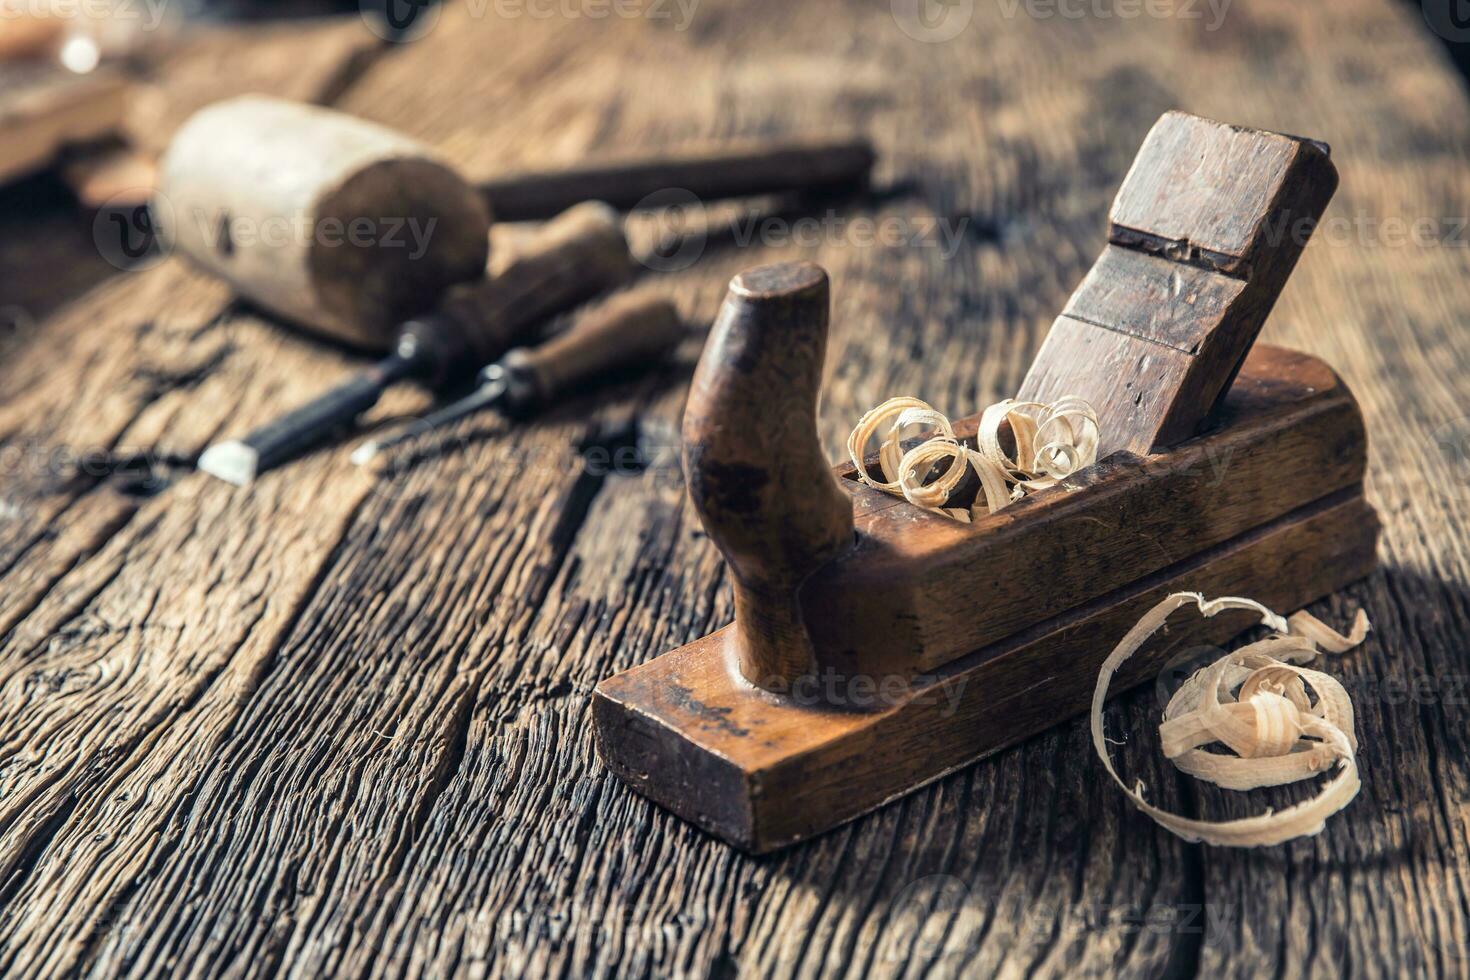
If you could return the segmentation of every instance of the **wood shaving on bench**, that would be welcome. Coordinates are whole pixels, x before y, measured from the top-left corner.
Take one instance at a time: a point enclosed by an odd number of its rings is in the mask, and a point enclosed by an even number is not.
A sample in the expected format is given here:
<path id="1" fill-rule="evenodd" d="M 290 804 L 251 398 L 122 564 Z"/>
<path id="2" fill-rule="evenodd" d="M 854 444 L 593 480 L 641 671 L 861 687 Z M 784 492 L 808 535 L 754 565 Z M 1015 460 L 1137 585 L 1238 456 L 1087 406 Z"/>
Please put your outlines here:
<path id="1" fill-rule="evenodd" d="M 988 513 L 995 513 L 1029 492 L 1050 487 L 1096 461 L 1099 432 L 1096 412 L 1081 398 L 1065 397 L 1052 404 L 1006 399 L 987 408 L 981 416 L 974 450 L 957 439 L 949 419 L 919 398 L 904 396 L 889 399 L 865 414 L 849 436 L 847 447 L 861 483 L 901 497 L 916 505 L 968 523 L 979 515 L 982 502 Z M 944 507 L 970 468 L 976 472 L 981 488 L 971 509 Z M 875 480 L 863 465 L 864 449 L 874 436 L 881 436 L 878 464 L 884 480 Z M 930 433 L 922 443 L 904 452 L 903 433 L 910 429 Z M 1001 428 L 1008 423 L 1013 438 L 1015 455 L 1007 455 L 1002 443 Z M 947 459 L 951 464 L 936 477 L 935 466 Z"/>
<path id="2" fill-rule="evenodd" d="M 1324 652 L 1338 654 L 1360 645 L 1371 627 L 1365 613 L 1360 609 L 1347 637 L 1339 634 L 1304 611 L 1285 619 L 1253 600 L 1229 596 L 1208 601 L 1197 593 L 1173 593 L 1155 606 L 1126 634 L 1101 667 L 1092 703 L 1091 730 L 1094 747 L 1108 772 L 1138 808 L 1185 840 L 1223 846 L 1250 847 L 1272 845 L 1321 832 L 1327 818 L 1345 807 L 1359 791 L 1352 702 L 1340 683 L 1326 674 L 1302 667 Z M 1142 781 L 1131 790 L 1117 773 L 1107 752 L 1102 711 L 1113 674 L 1163 625 L 1173 612 L 1191 602 L 1205 618 L 1233 608 L 1258 613 L 1275 634 L 1231 653 L 1193 674 L 1171 698 L 1159 729 L 1164 753 L 1182 772 L 1225 788 L 1243 790 L 1295 782 L 1337 768 L 1337 773 L 1314 798 L 1279 811 L 1222 822 L 1196 820 L 1172 814 L 1146 803 Z M 1204 751 L 1203 745 L 1222 742 L 1234 755 Z"/>

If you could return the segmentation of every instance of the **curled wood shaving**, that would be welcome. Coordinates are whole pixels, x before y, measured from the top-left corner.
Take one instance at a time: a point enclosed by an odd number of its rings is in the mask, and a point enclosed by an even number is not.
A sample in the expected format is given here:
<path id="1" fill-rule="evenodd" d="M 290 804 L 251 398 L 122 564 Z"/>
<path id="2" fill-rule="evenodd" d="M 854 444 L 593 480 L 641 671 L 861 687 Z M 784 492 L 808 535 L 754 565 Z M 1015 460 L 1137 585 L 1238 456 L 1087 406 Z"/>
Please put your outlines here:
<path id="1" fill-rule="evenodd" d="M 899 482 L 896 476 L 903 453 L 901 446 L 903 431 L 912 426 L 927 424 L 936 431 L 932 438 L 956 442 L 953 429 L 948 419 L 918 398 L 904 396 L 890 399 L 865 414 L 848 438 L 848 450 L 857 467 L 860 480 L 870 486 L 891 493 L 899 493 Z M 886 482 L 873 481 L 861 462 L 865 446 L 878 431 L 883 431 L 885 437 L 880 445 L 880 467 Z"/>
<path id="2" fill-rule="evenodd" d="M 982 414 L 977 440 L 981 454 L 1006 472 L 1009 477 L 1030 491 L 1049 487 L 1096 460 L 1099 430 L 1096 413 L 1087 402 L 1074 396 L 1067 396 L 1052 404 L 1005 400 L 989 407 Z M 1000 443 L 1000 426 L 1009 421 L 1016 446 L 1015 457 L 1007 457 Z"/>
<path id="3" fill-rule="evenodd" d="M 982 502 L 991 514 L 1031 491 L 1048 487 L 1097 461 L 1098 419 L 1090 405 L 1080 398 L 1068 397 L 1051 404 L 1005 400 L 989 407 L 982 414 L 974 450 L 957 439 L 949 419 L 919 398 L 905 396 L 892 398 L 865 414 L 849 436 L 847 447 L 860 481 L 879 490 L 902 496 L 914 504 L 967 522 L 977 515 Z M 979 478 L 980 492 L 970 510 L 944 507 L 971 469 Z M 873 437 L 880 436 L 879 465 L 883 480 L 875 480 L 863 465 L 864 450 Z M 906 430 L 929 431 L 927 439 L 906 452 L 901 448 Z M 1003 425 L 1009 424 L 1015 446 L 1014 455 L 1007 455 L 999 436 Z M 950 464 L 941 471 L 937 467 L 946 460 Z"/>
<path id="4" fill-rule="evenodd" d="M 1102 665 L 1093 697 L 1091 727 L 1094 748 L 1111 776 L 1137 806 L 1165 828 L 1188 840 L 1223 846 L 1266 846 L 1321 832 L 1328 817 L 1345 807 L 1359 791 L 1352 702 L 1340 683 L 1328 675 L 1302 667 L 1323 652 L 1342 653 L 1360 644 L 1371 628 L 1361 609 L 1348 636 L 1340 635 L 1304 611 L 1284 619 L 1253 600 L 1231 597 L 1208 600 L 1198 593 L 1174 593 L 1153 607 L 1124 637 Z M 1275 634 L 1223 657 L 1192 675 L 1170 700 L 1159 729 L 1164 753 L 1182 772 L 1233 790 L 1292 783 L 1337 768 L 1337 775 L 1313 798 L 1277 812 L 1222 822 L 1194 820 L 1163 811 L 1145 802 L 1142 781 L 1130 790 L 1113 767 L 1103 733 L 1102 710 L 1112 676 L 1177 609 L 1192 602 L 1205 618 L 1233 608 L 1255 612 Z M 1204 751 L 1203 745 L 1222 742 L 1234 755 Z"/>

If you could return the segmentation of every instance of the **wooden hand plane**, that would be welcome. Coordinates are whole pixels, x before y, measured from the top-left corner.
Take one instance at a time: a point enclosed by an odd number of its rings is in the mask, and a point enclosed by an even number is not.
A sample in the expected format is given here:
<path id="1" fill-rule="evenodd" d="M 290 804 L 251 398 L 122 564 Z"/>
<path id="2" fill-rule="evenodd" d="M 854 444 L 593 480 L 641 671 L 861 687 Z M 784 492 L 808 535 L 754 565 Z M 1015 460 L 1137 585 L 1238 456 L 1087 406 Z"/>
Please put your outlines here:
<path id="1" fill-rule="evenodd" d="M 600 683 L 593 702 L 598 745 L 606 765 L 633 788 L 710 832 L 751 852 L 765 852 L 818 834 L 1086 709 L 1101 661 L 1143 612 L 1170 591 L 1247 595 L 1287 613 L 1370 572 L 1379 524 L 1363 495 L 1367 440 L 1358 407 L 1332 369 L 1306 354 L 1251 345 L 1338 184 L 1325 144 L 1170 112 L 1153 127 L 1111 207 L 1108 244 L 1051 329 L 1017 396 L 1026 400 L 1085 397 L 1101 419 L 1099 463 L 967 525 L 864 486 L 851 464 L 829 467 L 814 423 L 828 326 L 828 277 L 811 263 L 764 267 L 736 276 L 696 373 L 684 420 L 684 468 L 693 505 L 728 564 L 734 584 L 735 623 Z M 1226 615 L 1182 622 L 1130 661 L 1115 690 L 1152 678 L 1171 656 L 1196 645 L 1222 643 L 1255 621 Z M 974 438 L 978 415 L 955 423 L 957 437 Z"/>

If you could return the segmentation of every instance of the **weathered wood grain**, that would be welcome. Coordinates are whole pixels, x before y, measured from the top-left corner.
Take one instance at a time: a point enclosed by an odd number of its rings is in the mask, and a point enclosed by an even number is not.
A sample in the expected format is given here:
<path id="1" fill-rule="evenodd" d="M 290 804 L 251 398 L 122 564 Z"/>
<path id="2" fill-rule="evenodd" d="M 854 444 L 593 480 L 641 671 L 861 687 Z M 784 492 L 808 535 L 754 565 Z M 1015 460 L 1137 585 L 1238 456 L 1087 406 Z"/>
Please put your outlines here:
<path id="1" fill-rule="evenodd" d="M 1122 449 L 1138 453 L 1169 447 L 1196 433 L 1234 379 L 1339 183 L 1326 144 L 1176 112 L 1165 113 L 1148 133 L 1110 209 L 1109 242 L 1049 332 L 1021 384 L 1018 399 L 1047 402 L 1070 396 L 1084 398 L 1098 410 L 1100 456 Z"/>
<path id="2" fill-rule="evenodd" d="M 147 70 L 147 83 L 132 104 L 125 127 L 129 143 L 142 155 L 156 159 L 164 151 L 176 130 L 197 110 L 213 102 L 245 93 L 260 93 L 324 104 L 334 103 L 381 54 L 385 46 L 356 18 L 313 18 L 260 23 L 189 23 L 175 42 L 161 48 Z"/>
<path id="3" fill-rule="evenodd" d="M 683 392 L 678 369 L 621 390 L 601 408 L 580 400 L 521 430 L 470 420 L 396 480 L 357 483 L 339 449 L 270 475 L 248 496 L 185 474 L 110 529 L 115 476 L 61 496 L 4 475 L 6 575 L 1 585 L 0 709 L 7 748 L 0 792 L 0 966 L 7 974 L 366 975 L 995 975 L 1465 972 L 1467 959 L 1466 726 L 1455 693 L 1470 616 L 1470 503 L 1462 447 L 1467 253 L 1453 226 L 1470 206 L 1468 99 L 1412 6 L 1365 0 L 1326 5 L 1237 0 L 1222 18 L 1033 17 L 983 3 L 953 40 L 923 44 L 902 30 L 889 5 L 767 4 L 748 10 L 704 0 L 682 32 L 670 20 L 498 18 L 449 7 L 431 34 L 379 61 L 346 92 L 343 105 L 438 146 L 473 177 L 714 139 L 863 128 L 881 149 L 877 196 L 834 215 L 904 220 L 921 241 L 865 245 L 851 223 L 803 248 L 737 209 L 712 210 L 703 264 L 665 280 L 685 311 L 708 321 L 734 270 L 779 258 L 809 257 L 832 269 L 835 303 L 821 434 L 834 459 L 852 419 L 886 395 L 909 391 L 956 415 L 1012 391 L 1049 325 L 1101 247 L 1108 204 L 1144 132 L 1169 107 L 1328 140 L 1344 180 L 1332 208 L 1267 325 L 1265 340 L 1310 350 L 1338 368 L 1363 405 L 1371 437 L 1370 496 L 1384 518 L 1383 573 L 1316 610 L 1340 624 L 1361 603 L 1378 628 L 1368 645 L 1336 662 L 1359 701 L 1364 793 L 1319 839 L 1259 854 L 1187 847 L 1140 817 L 1100 778 L 1082 724 L 1065 725 L 775 860 L 747 860 L 628 793 L 594 761 L 587 699 L 596 680 L 703 634 L 732 616 L 720 561 L 684 501 L 671 454 Z M 186 458 L 224 427 L 248 427 L 348 370 L 347 357 L 229 307 L 222 291 L 172 264 L 110 282 L 3 348 L 1 446 L 143 447 Z M 1215 815 L 1255 805 L 1183 787 L 1143 735 L 1128 734 L 1118 764 L 1164 805 Z M 1159 707 L 1148 691 L 1109 711 L 1109 735 L 1146 732 Z M 660 452 L 644 472 L 607 472 L 631 426 Z M 1429 245 L 1393 237 L 1383 218 L 1434 221 Z M 940 231 L 962 226 L 951 257 Z"/>
<path id="4" fill-rule="evenodd" d="M 600 759 L 625 782 L 665 808 L 751 853 L 766 853 L 812 837 L 1088 709 L 1095 675 L 1109 651 L 1096 637 L 1123 634 L 1154 605 L 1171 593 L 1193 589 L 1209 595 L 1227 594 L 1239 581 L 1252 581 L 1254 598 L 1271 608 L 1299 608 L 1369 574 L 1373 567 L 1378 522 L 1357 489 L 1320 501 L 1152 576 L 962 657 L 904 687 L 900 674 L 827 672 L 785 688 L 793 697 L 780 701 L 751 694 L 729 671 L 742 643 L 738 599 L 736 623 L 599 684 L 593 699 Z M 1226 641 L 1260 623 L 1246 614 L 1172 626 L 1169 643 L 1158 643 L 1120 679 L 1120 686 L 1152 682 L 1180 652 Z"/>
<path id="5" fill-rule="evenodd" d="M 925 672 L 1036 625 L 1052 612 L 1093 600 L 1334 492 L 1361 484 L 1366 466 L 1366 440 L 1356 403 L 1325 364 L 1298 353 L 1262 345 L 1255 350 L 1243 376 L 1217 417 L 1218 430 L 1179 448 L 1145 457 L 1120 452 L 1063 486 L 1044 490 L 969 525 L 909 507 L 899 498 L 849 482 L 863 539 L 804 583 L 800 600 L 817 662 L 823 669 L 874 673 Z M 1004 574 L 1032 563 L 1046 569 L 1046 602 L 1038 601 L 1034 580 Z M 955 435 L 971 438 L 978 429 L 977 417 L 956 420 Z"/>

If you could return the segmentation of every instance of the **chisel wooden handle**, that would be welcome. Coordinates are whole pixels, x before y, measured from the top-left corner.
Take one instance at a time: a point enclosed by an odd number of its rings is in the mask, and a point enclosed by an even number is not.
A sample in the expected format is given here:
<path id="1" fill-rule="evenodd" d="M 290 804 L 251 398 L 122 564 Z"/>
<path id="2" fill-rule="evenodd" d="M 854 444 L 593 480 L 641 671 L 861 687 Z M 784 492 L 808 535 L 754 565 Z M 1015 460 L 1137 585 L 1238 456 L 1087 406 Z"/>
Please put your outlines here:
<path id="1" fill-rule="evenodd" d="M 784 192 L 860 188 L 866 185 L 876 155 L 870 143 L 863 138 L 838 141 L 752 145 L 699 155 L 608 163 L 568 169 L 515 174 L 479 184 L 496 219 L 511 221 L 543 219 L 580 201 L 599 200 L 626 211 L 657 191 L 679 189 L 705 200 Z"/>
<path id="2" fill-rule="evenodd" d="M 457 284 L 445 291 L 434 314 L 411 321 L 404 329 L 404 343 L 434 345 L 439 363 L 481 365 L 497 359 L 511 348 L 525 344 L 541 323 L 629 280 L 636 269 L 618 215 L 605 204 L 590 201 L 567 210 L 539 231 L 532 245 L 498 275 L 477 282 Z"/>
<path id="3" fill-rule="evenodd" d="M 666 299 L 646 293 L 619 294 L 584 315 L 573 328 L 532 349 L 517 348 L 501 361 L 506 370 L 524 379 L 524 393 L 515 397 L 511 407 L 521 410 L 550 401 L 601 375 L 666 356 L 685 337 L 685 327 L 672 303 Z"/>

